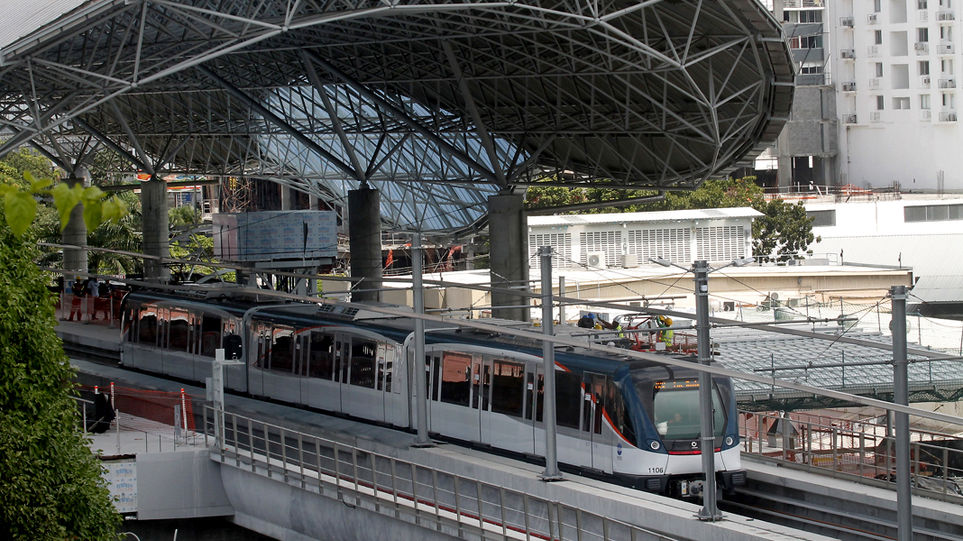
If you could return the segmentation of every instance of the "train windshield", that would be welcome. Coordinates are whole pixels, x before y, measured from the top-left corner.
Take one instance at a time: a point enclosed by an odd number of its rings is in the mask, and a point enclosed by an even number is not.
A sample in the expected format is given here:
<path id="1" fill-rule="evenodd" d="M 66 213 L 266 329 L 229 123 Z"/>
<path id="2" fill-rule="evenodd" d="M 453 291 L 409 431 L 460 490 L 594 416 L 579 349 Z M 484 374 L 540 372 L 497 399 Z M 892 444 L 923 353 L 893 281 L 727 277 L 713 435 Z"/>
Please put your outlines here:
<path id="1" fill-rule="evenodd" d="M 666 439 L 692 439 L 700 437 L 699 381 L 695 379 L 656 381 L 653 394 L 653 420 L 660 435 Z M 718 389 L 714 387 L 712 395 L 714 421 L 713 426 L 715 436 L 722 436 L 725 426 L 725 412 Z"/>

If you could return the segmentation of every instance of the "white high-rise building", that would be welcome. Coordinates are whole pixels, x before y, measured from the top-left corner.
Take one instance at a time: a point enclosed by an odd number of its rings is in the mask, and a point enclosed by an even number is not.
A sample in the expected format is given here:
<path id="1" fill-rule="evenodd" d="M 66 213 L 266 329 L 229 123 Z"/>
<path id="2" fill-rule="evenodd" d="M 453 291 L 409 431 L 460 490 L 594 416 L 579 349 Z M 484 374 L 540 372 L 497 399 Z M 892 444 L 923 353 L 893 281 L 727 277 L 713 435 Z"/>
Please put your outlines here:
<path id="1" fill-rule="evenodd" d="M 826 0 L 827 25 L 833 49 L 830 53 L 839 121 L 838 126 L 836 185 L 852 184 L 866 189 L 897 185 L 904 191 L 963 191 L 963 128 L 958 120 L 957 101 L 961 99 L 957 71 L 963 70 L 961 34 L 957 4 L 963 0 Z"/>

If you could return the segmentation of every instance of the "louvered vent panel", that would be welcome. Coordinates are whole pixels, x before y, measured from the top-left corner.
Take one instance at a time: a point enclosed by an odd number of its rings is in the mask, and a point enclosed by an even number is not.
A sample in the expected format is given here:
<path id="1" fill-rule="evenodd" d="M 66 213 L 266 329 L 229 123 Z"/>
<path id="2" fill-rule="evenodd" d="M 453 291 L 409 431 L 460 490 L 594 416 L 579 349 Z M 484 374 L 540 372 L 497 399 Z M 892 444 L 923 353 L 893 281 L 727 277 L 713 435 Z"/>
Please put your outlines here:
<path id="1" fill-rule="evenodd" d="M 696 259 L 704 259 L 708 261 L 730 261 L 745 257 L 744 246 L 745 230 L 743 226 L 721 226 L 719 227 L 705 227 L 696 229 L 696 238 L 697 250 Z"/>
<path id="2" fill-rule="evenodd" d="M 650 258 L 657 257 L 676 262 L 691 262 L 691 234 L 689 228 L 673 228 L 671 229 L 640 229 L 628 231 L 628 253 L 637 254 L 640 262 L 646 262 Z"/>
<path id="3" fill-rule="evenodd" d="M 540 234 L 529 234 L 529 259 L 531 268 L 540 268 L 540 257 L 538 257 L 538 248 L 541 246 L 550 246 L 553 251 L 553 268 L 571 268 L 576 266 L 571 254 L 571 233 L 540 233 Z"/>
<path id="4" fill-rule="evenodd" d="M 606 266 L 615 266 L 620 263 L 621 247 L 621 230 L 616 231 L 581 232 L 579 240 L 581 249 L 581 264 L 587 265 L 588 252 L 605 252 Z"/>

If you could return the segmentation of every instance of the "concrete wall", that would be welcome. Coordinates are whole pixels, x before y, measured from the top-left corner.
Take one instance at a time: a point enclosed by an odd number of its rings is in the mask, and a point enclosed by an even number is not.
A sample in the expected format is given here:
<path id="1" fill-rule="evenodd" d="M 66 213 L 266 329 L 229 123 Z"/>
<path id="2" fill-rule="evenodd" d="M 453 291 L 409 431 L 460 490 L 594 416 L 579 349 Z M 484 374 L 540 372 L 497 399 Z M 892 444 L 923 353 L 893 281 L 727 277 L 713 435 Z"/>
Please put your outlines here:
<path id="1" fill-rule="evenodd" d="M 205 449 L 192 452 L 188 451 L 172 453 L 140 454 L 136 457 L 137 479 L 137 517 L 141 520 L 147 520 L 225 516 L 233 514 L 233 510 L 222 485 L 219 465 L 211 461 L 209 452 Z"/>

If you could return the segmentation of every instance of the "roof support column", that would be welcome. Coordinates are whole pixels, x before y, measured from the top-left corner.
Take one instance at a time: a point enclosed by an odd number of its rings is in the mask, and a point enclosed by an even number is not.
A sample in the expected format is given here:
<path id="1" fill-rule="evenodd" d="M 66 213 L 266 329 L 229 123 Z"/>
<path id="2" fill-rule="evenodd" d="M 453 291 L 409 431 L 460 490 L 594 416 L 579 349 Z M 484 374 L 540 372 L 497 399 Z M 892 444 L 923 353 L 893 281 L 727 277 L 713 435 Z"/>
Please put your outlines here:
<path id="1" fill-rule="evenodd" d="M 527 297 L 510 293 L 503 290 L 510 289 L 528 290 L 528 280 L 527 220 L 523 209 L 523 196 L 508 193 L 489 196 L 490 269 L 492 292 L 493 317 L 525 321 L 530 319 L 529 301 Z"/>
<path id="2" fill-rule="evenodd" d="M 360 189 L 348 191 L 349 246 L 351 257 L 351 277 L 364 279 L 355 286 L 357 290 L 352 293 L 351 301 L 379 301 L 382 284 L 381 243 L 380 192 L 364 184 Z"/>
<path id="3" fill-rule="evenodd" d="M 162 260 L 169 257 L 169 233 L 168 206 L 166 184 L 163 180 L 153 177 L 148 181 L 141 184 L 141 198 L 143 218 L 143 248 L 145 255 L 154 257 L 144 259 L 144 277 L 146 281 L 167 282 L 170 278 L 169 271 Z"/>
<path id="4" fill-rule="evenodd" d="M 70 212 L 69 220 L 62 233 L 62 242 L 66 245 L 78 246 L 81 248 L 65 248 L 63 254 L 64 284 L 70 284 L 76 277 L 75 273 L 85 273 L 88 269 L 87 234 L 86 226 L 83 217 L 83 205 L 79 202 Z M 72 187 L 77 184 L 85 185 L 85 178 L 73 176 L 65 180 Z"/>

